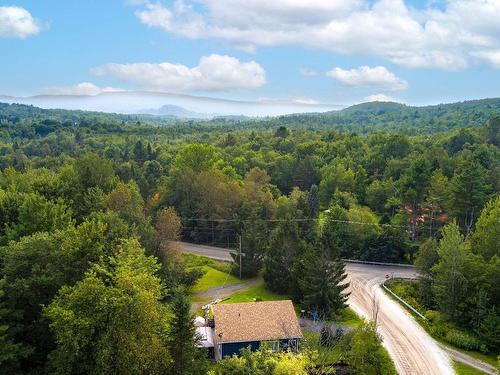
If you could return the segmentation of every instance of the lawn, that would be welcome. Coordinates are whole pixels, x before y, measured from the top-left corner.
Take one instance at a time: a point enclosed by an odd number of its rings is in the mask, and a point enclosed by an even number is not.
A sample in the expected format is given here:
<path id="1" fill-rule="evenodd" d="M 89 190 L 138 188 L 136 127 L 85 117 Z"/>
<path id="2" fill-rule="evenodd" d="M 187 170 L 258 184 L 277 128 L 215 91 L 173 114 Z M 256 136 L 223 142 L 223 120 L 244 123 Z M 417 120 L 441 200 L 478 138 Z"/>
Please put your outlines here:
<path id="1" fill-rule="evenodd" d="M 360 326 L 363 321 L 363 319 L 358 315 L 350 308 L 348 307 L 344 307 L 346 308 L 342 309 L 334 321 L 341 325 L 353 328 Z"/>
<path id="2" fill-rule="evenodd" d="M 290 299 L 289 296 L 277 294 L 270 291 L 264 285 L 260 285 L 236 293 L 231 295 L 229 299 L 222 303 L 234 303 L 247 302 L 266 301 L 283 300 Z"/>
<path id="3" fill-rule="evenodd" d="M 225 262 L 216 260 L 210 258 L 189 253 L 184 253 L 180 255 L 186 268 L 192 268 L 205 266 L 209 266 L 218 270 L 225 273 L 229 273 L 231 268 L 231 264 L 229 262 Z"/>
<path id="4" fill-rule="evenodd" d="M 204 292 L 210 289 L 224 286 L 238 284 L 242 282 L 242 280 L 228 273 L 223 272 L 210 266 L 205 265 L 200 267 L 204 272 L 203 276 L 199 279 L 191 290 L 195 293 Z"/>
<path id="5" fill-rule="evenodd" d="M 204 292 L 210 289 L 230 285 L 238 284 L 242 282 L 240 279 L 230 274 L 230 263 L 214 260 L 206 257 L 185 253 L 181 255 L 186 269 L 199 269 L 203 271 L 203 275 L 197 282 L 191 290 L 194 293 Z"/>
<path id="6" fill-rule="evenodd" d="M 457 375 L 483 375 L 487 373 L 481 371 L 462 363 L 455 361 L 453 361 L 453 367 Z"/>

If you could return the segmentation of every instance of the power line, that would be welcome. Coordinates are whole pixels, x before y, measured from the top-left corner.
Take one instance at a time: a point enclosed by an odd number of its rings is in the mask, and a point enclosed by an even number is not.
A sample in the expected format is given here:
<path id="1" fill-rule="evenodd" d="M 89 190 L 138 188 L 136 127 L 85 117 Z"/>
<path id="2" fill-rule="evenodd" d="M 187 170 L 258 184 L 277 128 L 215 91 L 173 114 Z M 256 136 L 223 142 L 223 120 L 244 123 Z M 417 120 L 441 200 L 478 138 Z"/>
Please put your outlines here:
<path id="1" fill-rule="evenodd" d="M 195 230 L 201 232 L 210 232 L 214 231 L 225 232 L 230 232 L 234 233 L 238 231 L 237 230 L 232 228 L 202 228 L 193 226 L 191 227 L 181 227 L 181 229 L 186 230 Z"/>
<path id="2" fill-rule="evenodd" d="M 386 223 L 380 223 L 362 222 L 347 220 L 336 219 L 326 218 L 321 219 L 319 218 L 291 218 L 287 219 L 258 219 L 259 221 L 268 222 L 285 222 L 289 221 L 304 222 L 316 222 L 318 221 L 323 222 L 327 221 L 347 224 L 362 225 L 389 227 L 403 228 L 407 228 L 407 225 L 397 225 Z M 236 222 L 240 223 L 249 222 L 255 221 L 256 220 L 244 219 L 216 219 L 194 218 L 182 219 L 188 221 L 214 222 L 219 223 L 229 223 Z"/>

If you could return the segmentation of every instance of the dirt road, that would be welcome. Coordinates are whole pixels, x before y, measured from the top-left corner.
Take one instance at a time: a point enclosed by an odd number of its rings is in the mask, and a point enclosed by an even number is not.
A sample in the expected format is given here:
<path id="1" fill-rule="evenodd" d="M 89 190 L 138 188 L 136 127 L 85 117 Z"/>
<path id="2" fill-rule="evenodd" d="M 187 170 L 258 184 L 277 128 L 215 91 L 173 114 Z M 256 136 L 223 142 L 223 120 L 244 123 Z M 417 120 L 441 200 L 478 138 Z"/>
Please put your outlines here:
<path id="1" fill-rule="evenodd" d="M 443 348 L 423 330 L 410 314 L 383 292 L 380 285 L 384 280 L 386 275 L 393 277 L 416 277 L 416 271 L 410 267 L 372 265 L 355 263 L 347 263 L 346 267 L 351 293 L 348 303 L 354 311 L 360 315 L 369 319 L 374 319 L 376 314 L 379 330 L 383 338 L 383 343 L 394 361 L 399 374 L 404 375 L 448 375 L 455 374 L 450 362 L 450 357 L 456 360 L 491 373 L 491 367 L 464 354 Z M 231 261 L 231 257 L 227 249 L 216 248 L 207 246 L 179 243 L 181 249 L 186 252 L 190 252 L 225 261 Z"/>
<path id="2" fill-rule="evenodd" d="M 377 324 L 384 341 L 384 345 L 393 359 L 399 374 L 410 375 L 443 375 L 454 374 L 448 357 L 437 344 L 404 309 L 391 299 L 381 290 L 380 285 L 386 275 L 397 277 L 415 277 L 415 271 L 411 268 L 391 266 L 390 267 L 348 263 L 346 267 L 350 284 L 350 291 L 349 304 L 356 313 L 369 319 L 377 319 Z"/>

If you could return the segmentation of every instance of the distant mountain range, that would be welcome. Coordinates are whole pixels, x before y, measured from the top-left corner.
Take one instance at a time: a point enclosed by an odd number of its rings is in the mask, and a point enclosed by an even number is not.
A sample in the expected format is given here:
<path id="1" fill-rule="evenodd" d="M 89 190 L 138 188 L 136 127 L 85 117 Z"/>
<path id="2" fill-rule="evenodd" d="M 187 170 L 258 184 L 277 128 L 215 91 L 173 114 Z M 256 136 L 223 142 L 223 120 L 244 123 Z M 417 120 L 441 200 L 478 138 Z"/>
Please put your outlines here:
<path id="1" fill-rule="evenodd" d="M 129 91 L 127 92 L 107 92 L 92 96 L 80 95 L 40 95 L 25 97 L 0 96 L 0 102 L 32 105 L 46 109 L 57 109 L 80 110 L 127 114 L 145 114 L 177 117 L 182 118 L 205 119 L 223 116 L 237 116 L 258 117 L 275 116 L 293 113 L 322 112 L 340 109 L 346 106 L 319 104 L 307 104 L 291 101 L 272 101 L 268 100 L 256 101 L 243 101 L 222 99 L 188 95 L 152 92 Z"/>
<path id="2" fill-rule="evenodd" d="M 187 110 L 182 107 L 174 105 L 170 105 L 166 104 L 168 105 L 164 105 L 157 109 L 151 109 L 141 110 L 136 114 L 144 114 L 158 116 L 171 116 L 184 119 L 209 119 L 214 117 L 215 115 L 200 113 L 195 112 Z"/>

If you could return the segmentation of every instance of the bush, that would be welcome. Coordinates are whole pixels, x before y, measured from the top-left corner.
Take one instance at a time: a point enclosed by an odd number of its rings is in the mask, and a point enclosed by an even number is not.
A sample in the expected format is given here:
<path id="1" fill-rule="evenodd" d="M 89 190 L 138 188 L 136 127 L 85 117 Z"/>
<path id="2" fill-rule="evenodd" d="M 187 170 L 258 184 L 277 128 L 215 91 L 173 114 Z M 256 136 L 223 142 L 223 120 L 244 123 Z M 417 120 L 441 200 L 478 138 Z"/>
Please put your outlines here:
<path id="1" fill-rule="evenodd" d="M 374 322 L 365 323 L 359 327 L 345 335 L 340 344 L 342 350 L 346 361 L 356 374 L 360 374 L 369 375 L 373 374 L 396 375 L 397 373 L 393 363 L 388 354 L 382 346 L 382 338 L 378 333 Z"/>
<path id="2" fill-rule="evenodd" d="M 343 336 L 344 335 L 343 331 L 339 326 L 334 332 L 333 327 L 329 326 L 325 326 L 321 329 L 320 334 L 320 345 L 323 346 L 327 347 L 331 347 L 338 343 Z"/>
<path id="3" fill-rule="evenodd" d="M 418 288 L 418 284 L 416 282 L 409 280 L 392 280 L 388 282 L 387 281 L 386 286 L 406 302 L 416 309 L 420 312 L 426 311 L 425 310 L 421 303 L 420 298 L 420 292 Z"/>
<path id="4" fill-rule="evenodd" d="M 235 355 L 231 357 L 227 357 L 217 363 L 213 370 L 209 374 L 223 375 L 227 374 L 236 375 L 245 375 L 249 374 L 256 375 L 307 375 L 312 365 L 307 355 L 303 353 L 295 354 L 287 352 L 273 352 L 264 346 L 260 350 L 253 352 L 248 348 L 242 349 L 239 356 Z"/>
<path id="5" fill-rule="evenodd" d="M 444 337 L 443 337 L 445 341 L 455 346 L 465 350 L 470 350 L 481 351 L 484 345 L 482 345 L 481 341 L 475 337 L 462 331 L 455 329 L 449 329 L 446 333 Z"/>
<path id="6" fill-rule="evenodd" d="M 424 314 L 424 315 L 428 320 L 428 321 L 432 323 L 436 323 L 440 321 L 441 319 L 441 315 L 438 311 L 432 310 L 427 310 Z"/>

